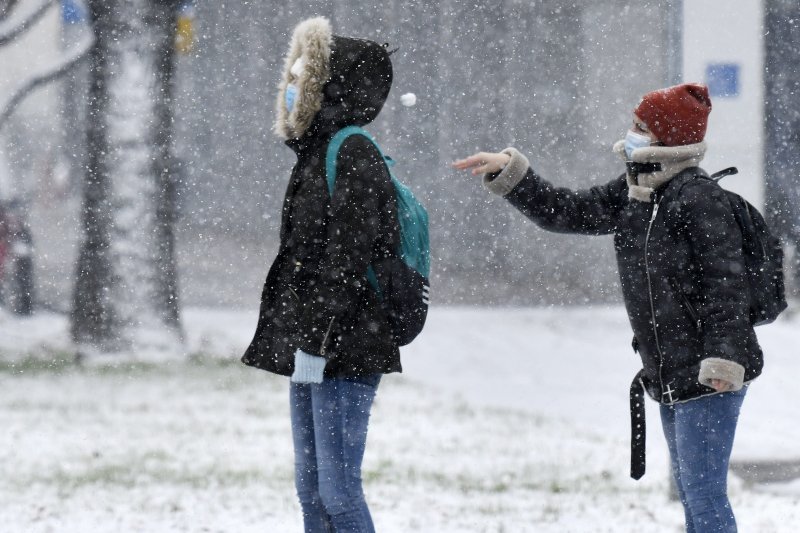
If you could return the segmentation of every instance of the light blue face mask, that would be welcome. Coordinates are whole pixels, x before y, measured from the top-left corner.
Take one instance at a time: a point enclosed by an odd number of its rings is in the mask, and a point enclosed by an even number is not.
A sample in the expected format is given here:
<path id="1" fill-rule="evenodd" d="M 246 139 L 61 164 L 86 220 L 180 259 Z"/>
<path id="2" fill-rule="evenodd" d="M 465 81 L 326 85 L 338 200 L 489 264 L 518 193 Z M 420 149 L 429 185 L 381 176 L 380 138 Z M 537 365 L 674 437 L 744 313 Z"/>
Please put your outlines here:
<path id="1" fill-rule="evenodd" d="M 293 84 L 288 84 L 285 91 L 285 101 L 286 107 L 288 112 L 291 113 L 298 95 L 298 88 Z"/>
<path id="2" fill-rule="evenodd" d="M 630 160 L 632 156 L 632 152 L 636 149 L 646 147 L 651 145 L 652 139 L 647 136 L 639 134 L 633 131 L 629 130 L 626 135 L 625 140 L 625 152 L 628 160 Z"/>

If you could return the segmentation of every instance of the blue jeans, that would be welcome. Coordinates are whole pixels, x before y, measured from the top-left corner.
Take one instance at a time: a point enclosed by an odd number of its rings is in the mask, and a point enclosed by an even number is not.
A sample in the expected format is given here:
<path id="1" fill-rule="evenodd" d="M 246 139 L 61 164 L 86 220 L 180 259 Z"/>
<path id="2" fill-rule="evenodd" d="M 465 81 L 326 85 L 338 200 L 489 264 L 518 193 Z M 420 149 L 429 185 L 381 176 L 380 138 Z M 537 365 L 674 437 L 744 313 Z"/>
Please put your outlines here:
<path id="1" fill-rule="evenodd" d="M 374 526 L 362 491 L 361 466 L 365 448 L 370 410 L 382 375 L 376 374 L 362 377 L 325 379 L 319 384 L 290 384 L 290 407 L 295 456 L 295 481 L 298 497 L 302 508 L 305 533 L 339 532 L 358 533 L 374 533 Z"/>
<path id="2" fill-rule="evenodd" d="M 672 473 L 676 483 L 679 496 L 684 508 L 687 533 L 734 533 L 738 530 L 727 494 L 727 472 L 738 418 L 747 387 L 739 391 L 712 395 L 673 405 L 660 407 L 662 423 L 670 454 Z"/>

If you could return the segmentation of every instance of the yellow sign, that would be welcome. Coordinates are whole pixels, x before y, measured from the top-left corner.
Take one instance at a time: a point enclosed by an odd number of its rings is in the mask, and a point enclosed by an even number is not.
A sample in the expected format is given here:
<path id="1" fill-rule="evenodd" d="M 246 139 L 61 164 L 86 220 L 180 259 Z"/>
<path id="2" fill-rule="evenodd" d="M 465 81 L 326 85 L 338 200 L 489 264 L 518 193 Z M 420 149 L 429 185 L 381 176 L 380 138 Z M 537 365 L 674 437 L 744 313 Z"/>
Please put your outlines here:
<path id="1" fill-rule="evenodd" d="M 177 17 L 176 30 L 176 36 L 175 41 L 176 51 L 181 54 L 188 54 L 193 51 L 195 42 L 194 21 L 194 16 L 193 9 L 182 9 Z"/>

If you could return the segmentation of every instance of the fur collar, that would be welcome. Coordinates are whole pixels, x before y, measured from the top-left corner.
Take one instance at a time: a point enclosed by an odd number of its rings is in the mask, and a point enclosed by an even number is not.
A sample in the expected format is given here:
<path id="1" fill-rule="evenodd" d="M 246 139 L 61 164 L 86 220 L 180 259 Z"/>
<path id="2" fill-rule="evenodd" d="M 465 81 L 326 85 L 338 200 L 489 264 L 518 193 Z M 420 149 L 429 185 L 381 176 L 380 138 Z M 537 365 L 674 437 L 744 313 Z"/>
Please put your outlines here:
<path id="1" fill-rule="evenodd" d="M 633 151 L 631 160 L 641 163 L 661 163 L 663 170 L 651 173 L 638 175 L 638 184 L 630 175 L 626 176 L 629 189 L 628 198 L 643 202 L 651 202 L 653 190 L 667 182 L 684 169 L 697 166 L 704 157 L 707 147 L 704 141 L 699 143 L 674 147 L 660 146 L 652 146 L 640 148 Z M 614 144 L 613 151 L 619 155 L 625 160 L 624 139 Z"/>
<path id="2" fill-rule="evenodd" d="M 284 62 L 283 76 L 278 88 L 276 104 L 277 117 L 274 127 L 274 132 L 284 139 L 299 138 L 307 131 L 322 106 L 323 98 L 323 89 L 330 76 L 330 65 L 332 34 L 330 23 L 324 16 L 302 21 L 294 30 L 289 50 Z M 298 86 L 298 95 L 291 113 L 287 110 L 285 102 L 285 91 L 289 82 Z M 290 71 L 299 58 L 303 58 L 305 67 L 298 77 Z"/>

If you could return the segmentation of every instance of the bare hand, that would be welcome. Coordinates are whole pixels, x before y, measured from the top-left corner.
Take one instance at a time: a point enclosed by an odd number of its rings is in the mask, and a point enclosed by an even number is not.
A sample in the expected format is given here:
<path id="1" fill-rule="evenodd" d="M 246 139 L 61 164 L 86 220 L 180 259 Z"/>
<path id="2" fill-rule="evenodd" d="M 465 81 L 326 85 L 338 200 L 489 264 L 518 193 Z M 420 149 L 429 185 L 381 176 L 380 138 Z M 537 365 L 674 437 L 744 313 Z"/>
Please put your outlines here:
<path id="1" fill-rule="evenodd" d="M 715 389 L 718 392 L 727 392 L 733 389 L 733 384 L 725 380 L 717 379 L 710 379 L 711 387 Z"/>
<path id="2" fill-rule="evenodd" d="M 466 170 L 471 169 L 472 175 L 475 175 L 500 172 L 506 166 L 511 159 L 509 155 L 502 153 L 479 152 L 464 159 L 458 160 L 452 163 L 453 167 L 460 170 Z"/>

